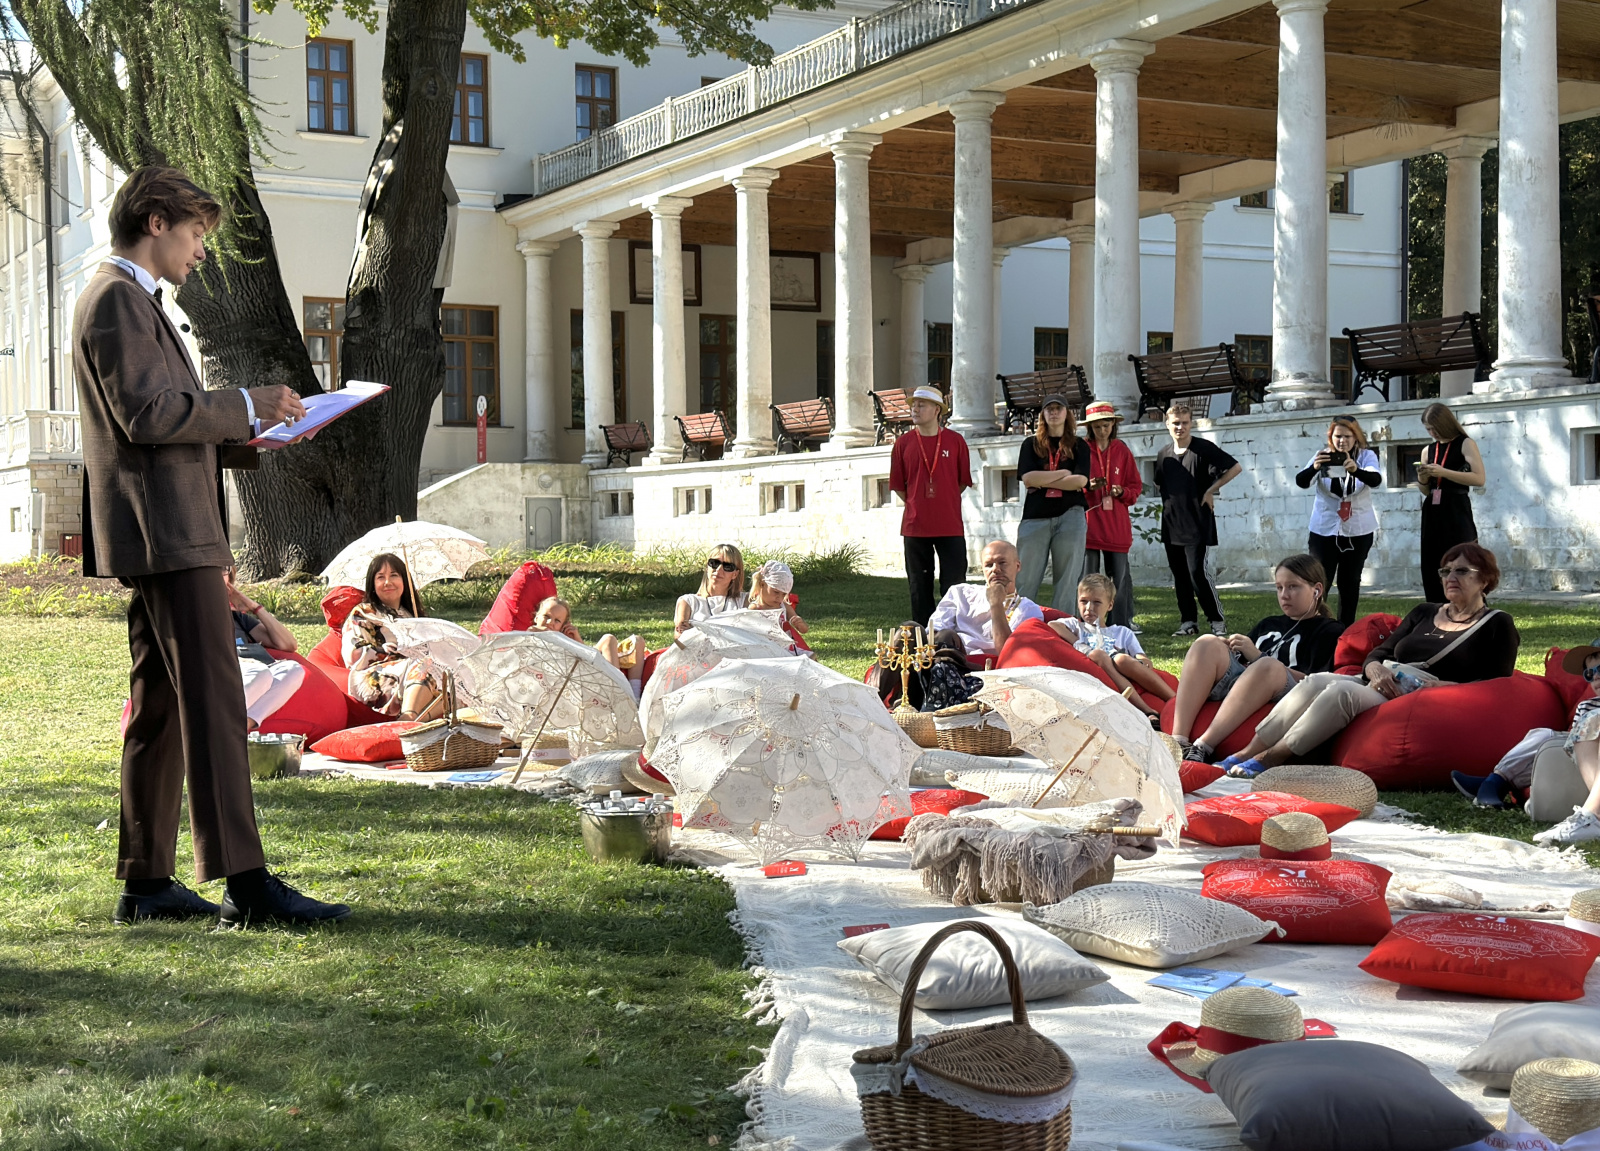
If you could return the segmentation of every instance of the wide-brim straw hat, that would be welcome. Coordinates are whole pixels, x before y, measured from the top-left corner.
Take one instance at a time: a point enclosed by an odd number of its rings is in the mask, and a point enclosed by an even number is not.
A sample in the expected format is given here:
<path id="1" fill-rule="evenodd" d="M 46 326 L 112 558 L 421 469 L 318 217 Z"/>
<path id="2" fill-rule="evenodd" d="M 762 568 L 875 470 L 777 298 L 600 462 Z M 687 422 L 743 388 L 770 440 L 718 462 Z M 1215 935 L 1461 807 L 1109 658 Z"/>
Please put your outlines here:
<path id="1" fill-rule="evenodd" d="M 1090 423 L 1108 419 L 1120 422 L 1124 419 L 1116 410 L 1113 404 L 1108 401 L 1095 401 L 1086 407 L 1081 423 Z"/>
<path id="2" fill-rule="evenodd" d="M 1304 1039 L 1304 1020 L 1300 1008 L 1284 996 L 1264 988 L 1236 988 L 1218 991 L 1203 1001 L 1199 1028 L 1193 1041 L 1176 1043 L 1166 1049 L 1166 1056 L 1175 1068 L 1197 1078 L 1204 1078 L 1211 1065 L 1230 1052 L 1207 1046 L 1219 1040 L 1207 1032 L 1267 1042 L 1282 1042 Z"/>
<path id="3" fill-rule="evenodd" d="M 942 392 L 937 388 L 930 386 L 920 386 L 913 390 L 909 401 L 926 400 L 937 404 L 941 411 L 949 411 L 948 405 Z"/>
<path id="4" fill-rule="evenodd" d="M 1590 656 L 1600 652 L 1600 637 L 1597 637 L 1591 644 L 1575 647 L 1568 650 L 1563 658 L 1562 666 L 1563 670 L 1570 674 L 1579 675 L 1583 673 L 1585 663 Z"/>
<path id="5" fill-rule="evenodd" d="M 1331 857 L 1331 846 L 1325 825 L 1317 816 L 1304 812 L 1289 812 L 1267 818 L 1261 826 L 1260 852 L 1261 858 L 1291 860 L 1325 860 Z"/>
<path id="6" fill-rule="evenodd" d="M 1571 898 L 1564 922 L 1564 926 L 1593 935 L 1600 936 L 1600 887 L 1576 892 Z"/>
<path id="7" fill-rule="evenodd" d="M 1524 1065 L 1514 1073 L 1510 1090 L 1510 1108 L 1548 1139 L 1562 1144 L 1579 1134 L 1600 1128 L 1600 1065 L 1582 1060 L 1566 1058 L 1546 1058 Z"/>
<path id="8" fill-rule="evenodd" d="M 1269 791 L 1286 793 L 1317 802 L 1337 804 L 1355 809 L 1364 817 L 1370 816 L 1378 801 L 1377 789 L 1371 777 L 1359 771 L 1339 766 L 1306 764 L 1290 764 L 1270 768 L 1256 776 L 1252 782 L 1252 791 Z"/>

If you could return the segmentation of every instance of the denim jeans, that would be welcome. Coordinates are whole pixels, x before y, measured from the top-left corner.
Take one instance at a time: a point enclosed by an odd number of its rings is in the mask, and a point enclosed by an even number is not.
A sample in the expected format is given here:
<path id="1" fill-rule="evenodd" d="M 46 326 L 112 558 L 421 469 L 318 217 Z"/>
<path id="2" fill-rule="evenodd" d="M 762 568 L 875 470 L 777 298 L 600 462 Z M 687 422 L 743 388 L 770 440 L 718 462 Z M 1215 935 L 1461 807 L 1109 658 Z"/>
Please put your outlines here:
<path id="1" fill-rule="evenodd" d="M 1047 565 L 1052 569 L 1053 593 L 1051 606 L 1075 615 L 1077 585 L 1082 572 L 1087 528 L 1085 508 L 1074 507 L 1051 519 L 1023 519 L 1019 525 L 1017 543 L 1020 565 L 1016 588 L 1021 595 L 1036 602 Z"/>

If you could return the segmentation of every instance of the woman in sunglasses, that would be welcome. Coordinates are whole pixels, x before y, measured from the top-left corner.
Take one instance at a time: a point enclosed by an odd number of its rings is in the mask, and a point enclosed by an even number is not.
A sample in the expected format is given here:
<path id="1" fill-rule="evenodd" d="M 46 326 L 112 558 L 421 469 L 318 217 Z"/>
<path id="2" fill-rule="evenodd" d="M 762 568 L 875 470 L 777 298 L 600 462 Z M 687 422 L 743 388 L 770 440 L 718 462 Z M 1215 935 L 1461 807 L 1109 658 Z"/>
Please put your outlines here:
<path id="1" fill-rule="evenodd" d="M 675 635 L 680 635 L 696 621 L 745 608 L 747 604 L 743 558 L 739 548 L 730 544 L 722 544 L 712 549 L 704 567 L 698 592 L 681 596 L 676 603 L 674 625 Z"/>
<path id="2" fill-rule="evenodd" d="M 1487 596 L 1496 589 L 1501 575 L 1493 553 L 1475 543 L 1464 543 L 1445 551 L 1438 574 L 1444 590 L 1444 604 L 1424 604 L 1411 611 L 1396 630 L 1367 656 L 1362 679 L 1330 673 L 1310 674 L 1283 697 L 1260 724 L 1248 748 L 1221 764 L 1235 777 L 1250 778 L 1271 767 L 1304 757 L 1349 725 L 1358 715 L 1415 690 L 1447 683 L 1467 683 L 1512 675 L 1521 638 L 1509 614 L 1489 606 Z"/>

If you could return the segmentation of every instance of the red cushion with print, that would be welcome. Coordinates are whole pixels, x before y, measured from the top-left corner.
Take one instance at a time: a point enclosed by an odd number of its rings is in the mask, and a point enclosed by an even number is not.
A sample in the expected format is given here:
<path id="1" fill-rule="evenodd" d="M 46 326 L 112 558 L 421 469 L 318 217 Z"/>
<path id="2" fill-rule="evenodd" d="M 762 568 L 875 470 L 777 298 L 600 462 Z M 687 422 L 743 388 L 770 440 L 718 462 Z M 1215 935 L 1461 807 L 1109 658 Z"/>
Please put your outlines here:
<path id="1" fill-rule="evenodd" d="M 1202 895 L 1242 908 L 1262 919 L 1275 921 L 1287 933 L 1282 938 L 1289 943 L 1374 944 L 1392 929 L 1392 917 L 1386 902 L 1386 891 L 1391 872 L 1377 865 L 1355 861 L 1288 862 L 1246 859 L 1215 862 L 1204 867 Z M 1279 937 L 1269 934 L 1268 942 Z"/>
<path id="2" fill-rule="evenodd" d="M 1226 773 L 1214 764 L 1185 760 L 1180 765 L 1179 774 L 1182 790 L 1186 793 L 1195 792 L 1221 778 Z"/>
<path id="3" fill-rule="evenodd" d="M 1385 703 L 1358 716 L 1334 741 L 1328 759 L 1314 759 L 1366 772 L 1380 789 L 1450 788 L 1450 771 L 1480 776 L 1489 774 L 1504 755 L 1535 726 L 1561 730 L 1567 725 L 1569 713 L 1557 686 L 1543 677 L 1517 672 L 1511 676 L 1463 684 L 1449 684 L 1421 690 Z"/>
<path id="4" fill-rule="evenodd" d="M 348 726 L 348 707 L 342 684 L 335 684 L 312 662 L 294 653 L 271 651 L 275 659 L 292 661 L 301 665 L 304 674 L 300 685 L 292 696 L 270 716 L 263 720 L 259 728 L 263 734 L 303 734 L 311 744 Z"/>
<path id="5" fill-rule="evenodd" d="M 1568 725 L 1579 702 L 1592 695 L 1589 685 L 1582 676 L 1563 670 L 1562 663 L 1567 650 L 1551 647 L 1546 655 L 1544 677 L 1560 695 L 1568 711 Z"/>
<path id="6" fill-rule="evenodd" d="M 986 795 L 959 789 L 934 788 L 910 792 L 912 816 L 893 820 L 883 824 L 873 831 L 870 838 L 877 840 L 897 840 L 901 838 L 910 819 L 923 814 L 947 814 L 954 809 L 982 802 L 990 798 Z"/>
<path id="7" fill-rule="evenodd" d="M 1265 791 L 1221 796 L 1187 803 L 1185 811 L 1188 823 L 1184 835 L 1217 846 L 1259 845 L 1261 825 L 1270 817 L 1290 812 L 1307 812 L 1318 817 L 1330 833 L 1361 816 L 1357 809 L 1341 805 L 1314 801 L 1285 793 Z"/>
<path id="8" fill-rule="evenodd" d="M 1243 750 L 1253 738 L 1258 724 L 1271 710 L 1272 704 L 1264 706 L 1246 718 L 1234 732 L 1224 739 L 1216 750 L 1221 755 L 1231 755 Z M 1207 701 L 1201 705 L 1189 735 L 1193 738 L 1203 733 L 1212 721 L 1220 707 L 1220 703 Z M 1173 729 L 1176 703 L 1174 698 L 1161 705 L 1161 729 L 1171 735 Z"/>
<path id="9" fill-rule="evenodd" d="M 337 731 L 319 740 L 310 748 L 315 752 L 346 762 L 375 763 L 404 759 L 404 753 L 401 744 L 401 735 L 420 725 L 415 721 L 402 721 L 396 720 Z"/>
<path id="10" fill-rule="evenodd" d="M 321 601 L 321 605 L 326 621 L 331 629 L 341 629 L 352 609 L 364 600 L 364 592 L 360 589 L 344 585 L 338 585 L 329 589 Z"/>
<path id="11" fill-rule="evenodd" d="M 1369 654 L 1395 631 L 1402 621 L 1401 617 L 1380 613 L 1360 618 L 1342 632 L 1337 642 L 1333 664 L 1334 669 L 1345 674 L 1355 674 L 1361 671 Z"/>
<path id="12" fill-rule="evenodd" d="M 480 637 L 514 631 L 527 631 L 539 605 L 545 599 L 558 594 L 554 574 L 546 565 L 531 561 L 522 564 L 506 581 L 479 629 Z"/>
<path id="13" fill-rule="evenodd" d="M 1600 951 L 1600 938 L 1554 923 L 1485 914 L 1416 914 L 1403 917 L 1358 966 L 1372 975 L 1399 984 L 1506 999 L 1556 1001 L 1576 1000 L 1585 994 L 1585 980 Z"/>

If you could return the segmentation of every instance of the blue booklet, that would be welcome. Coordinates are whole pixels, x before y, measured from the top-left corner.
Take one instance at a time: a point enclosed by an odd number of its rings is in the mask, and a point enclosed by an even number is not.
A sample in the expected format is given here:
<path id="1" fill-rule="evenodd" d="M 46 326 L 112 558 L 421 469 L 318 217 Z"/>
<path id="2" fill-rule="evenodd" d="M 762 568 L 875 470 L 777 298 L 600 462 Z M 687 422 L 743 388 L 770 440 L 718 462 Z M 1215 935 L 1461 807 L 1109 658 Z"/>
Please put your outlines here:
<path id="1" fill-rule="evenodd" d="M 1151 985 L 1166 988 L 1197 998 L 1204 999 L 1221 990 L 1231 987 L 1261 987 L 1287 997 L 1297 995 L 1296 991 L 1267 981 L 1248 976 L 1241 972 L 1211 969 L 1200 967 L 1181 967 L 1161 974 L 1147 981 Z"/>

